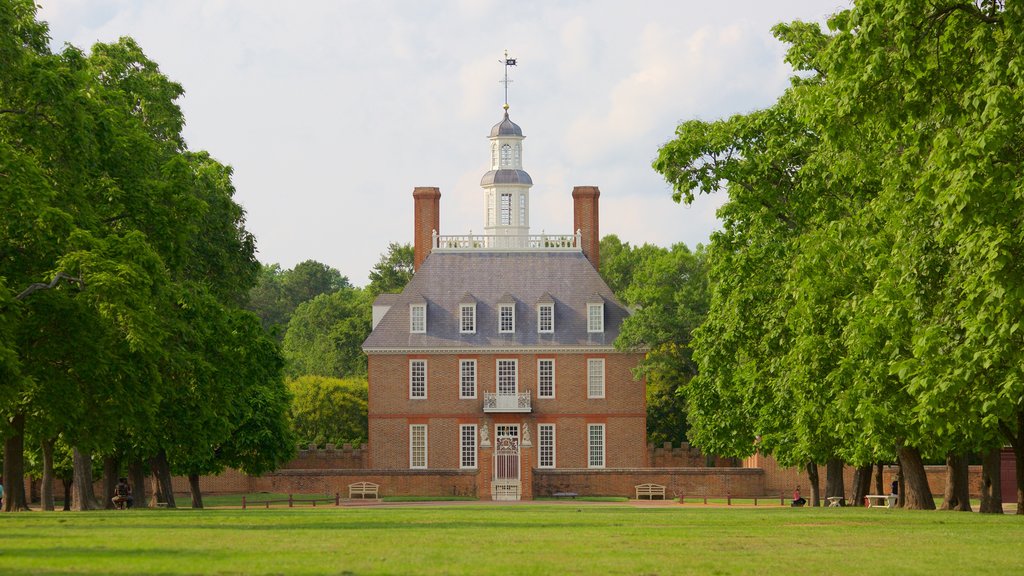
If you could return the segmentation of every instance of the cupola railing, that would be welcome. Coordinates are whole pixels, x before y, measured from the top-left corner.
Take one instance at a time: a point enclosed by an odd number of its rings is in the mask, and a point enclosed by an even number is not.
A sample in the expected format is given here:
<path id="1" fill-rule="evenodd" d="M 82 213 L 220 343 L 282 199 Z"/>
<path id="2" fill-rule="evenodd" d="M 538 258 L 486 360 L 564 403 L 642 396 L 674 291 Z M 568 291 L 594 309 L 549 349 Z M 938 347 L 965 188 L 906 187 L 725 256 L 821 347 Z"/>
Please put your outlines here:
<path id="1" fill-rule="evenodd" d="M 464 235 L 439 235 L 436 230 L 432 232 L 432 246 L 435 251 L 511 250 L 548 251 L 582 251 L 582 234 L 578 229 L 575 234 L 562 235 L 540 234 L 518 235 L 480 235 L 471 233 Z"/>

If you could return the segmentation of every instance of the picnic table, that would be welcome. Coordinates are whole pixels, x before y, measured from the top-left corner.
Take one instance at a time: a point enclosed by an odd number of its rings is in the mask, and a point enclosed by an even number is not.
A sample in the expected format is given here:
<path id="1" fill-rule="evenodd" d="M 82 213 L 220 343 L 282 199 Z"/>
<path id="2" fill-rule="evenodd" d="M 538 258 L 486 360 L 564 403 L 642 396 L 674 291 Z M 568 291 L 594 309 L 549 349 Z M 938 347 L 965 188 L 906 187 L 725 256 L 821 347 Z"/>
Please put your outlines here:
<path id="1" fill-rule="evenodd" d="M 865 501 L 866 507 L 881 507 L 890 508 L 895 507 L 898 497 L 897 495 L 893 494 L 887 495 L 865 495 Z"/>

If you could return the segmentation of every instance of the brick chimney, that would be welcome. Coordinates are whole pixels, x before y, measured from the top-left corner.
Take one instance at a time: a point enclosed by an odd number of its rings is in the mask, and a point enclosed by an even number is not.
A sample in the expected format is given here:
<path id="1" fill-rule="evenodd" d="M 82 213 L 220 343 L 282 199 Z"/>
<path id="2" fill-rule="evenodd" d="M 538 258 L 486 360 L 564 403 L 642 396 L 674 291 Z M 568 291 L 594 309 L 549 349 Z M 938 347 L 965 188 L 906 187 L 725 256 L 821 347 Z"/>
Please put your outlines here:
<path id="1" fill-rule="evenodd" d="M 438 187 L 415 187 L 413 192 L 414 202 L 414 271 L 418 269 L 420 265 L 431 252 L 433 241 L 432 234 L 439 231 L 439 200 L 441 195 Z"/>
<path id="2" fill-rule="evenodd" d="M 573 189 L 572 195 L 574 202 L 574 233 L 578 230 L 582 232 L 581 241 L 583 253 L 595 268 L 599 270 L 599 208 L 598 210 L 600 192 L 597 186 L 578 186 Z"/>

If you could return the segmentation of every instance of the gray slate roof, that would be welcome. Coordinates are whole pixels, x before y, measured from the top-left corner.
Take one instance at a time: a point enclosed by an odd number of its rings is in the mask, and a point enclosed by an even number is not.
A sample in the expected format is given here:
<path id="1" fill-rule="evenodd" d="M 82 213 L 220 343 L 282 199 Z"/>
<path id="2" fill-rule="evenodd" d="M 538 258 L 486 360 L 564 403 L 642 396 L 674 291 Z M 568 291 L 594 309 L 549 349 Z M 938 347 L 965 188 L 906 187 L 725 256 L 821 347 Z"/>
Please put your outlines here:
<path id="1" fill-rule="evenodd" d="M 391 307 L 362 346 L 368 352 L 411 348 L 436 349 L 477 347 L 481 348 L 548 347 L 553 348 L 604 347 L 613 345 L 628 311 L 616 298 L 591 264 L 581 252 L 541 252 L 433 252 L 424 261 L 404 291 L 390 302 Z M 515 334 L 498 333 L 498 301 L 510 294 L 515 301 Z M 467 292 L 477 302 L 476 334 L 460 334 L 459 329 L 459 304 L 465 302 Z M 587 333 L 587 303 L 594 301 L 595 295 L 604 301 L 605 329 L 603 333 Z M 409 304 L 420 302 L 420 297 L 427 302 L 427 333 L 411 334 L 409 328 Z M 537 303 L 554 301 L 555 331 L 550 334 L 537 334 Z"/>
<path id="2" fill-rule="evenodd" d="M 494 184 L 508 184 L 533 185 L 532 179 L 528 173 L 523 170 L 515 169 L 500 169 L 498 170 L 491 170 L 487 172 L 482 176 L 480 184 L 485 187 Z"/>
<path id="3" fill-rule="evenodd" d="M 509 136 L 523 136 L 522 130 L 518 125 L 511 121 L 507 111 L 505 111 L 503 120 L 493 126 L 488 137 Z"/>

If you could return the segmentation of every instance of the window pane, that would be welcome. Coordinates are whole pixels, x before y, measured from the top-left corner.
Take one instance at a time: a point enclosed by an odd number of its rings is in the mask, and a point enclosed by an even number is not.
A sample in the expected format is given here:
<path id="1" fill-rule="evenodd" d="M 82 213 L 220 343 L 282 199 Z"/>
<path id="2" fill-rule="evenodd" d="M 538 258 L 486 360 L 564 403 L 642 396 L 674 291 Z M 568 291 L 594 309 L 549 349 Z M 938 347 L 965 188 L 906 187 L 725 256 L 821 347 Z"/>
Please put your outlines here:
<path id="1" fill-rule="evenodd" d="M 461 447 L 460 451 L 461 455 L 461 461 L 460 466 L 463 468 L 477 468 L 477 450 L 476 445 L 477 429 L 476 425 L 461 425 Z"/>
<path id="2" fill-rule="evenodd" d="M 412 360 L 410 363 L 410 398 L 426 398 L 426 360 Z"/>
<path id="3" fill-rule="evenodd" d="M 511 225 L 512 213 L 512 194 L 501 194 L 500 201 L 500 224 L 505 225 Z"/>
<path id="4" fill-rule="evenodd" d="M 460 360 L 460 397 L 465 398 L 476 398 L 476 360 Z"/>
<path id="5" fill-rule="evenodd" d="M 464 305 L 460 307 L 460 332 L 465 333 L 475 333 L 475 315 L 476 310 L 475 306 L 469 305 Z"/>
<path id="6" fill-rule="evenodd" d="M 414 333 L 422 333 L 426 331 L 426 307 L 422 305 L 413 305 L 410 309 L 410 331 Z"/>
<path id="7" fill-rule="evenodd" d="M 603 304 L 588 304 L 588 332 L 603 332 Z"/>
<path id="8" fill-rule="evenodd" d="M 604 467 L 604 425 L 589 425 L 589 466 L 593 468 L 599 468 Z"/>
<path id="9" fill-rule="evenodd" d="M 549 398 L 554 397 L 554 359 L 542 359 L 538 361 L 538 397 Z"/>
<path id="10" fill-rule="evenodd" d="M 427 454 L 427 425 L 410 425 L 410 468 L 426 468 L 427 464 L 426 454 Z"/>
<path id="11" fill-rule="evenodd" d="M 539 307 L 538 326 L 538 332 L 553 332 L 553 305 L 546 304 Z"/>
<path id="12" fill-rule="evenodd" d="M 515 394 L 517 391 L 517 360 L 498 360 L 498 371 L 497 394 Z"/>
<path id="13" fill-rule="evenodd" d="M 588 397 L 593 398 L 603 398 L 605 395 L 604 359 L 593 359 L 588 359 Z"/>
<path id="14" fill-rule="evenodd" d="M 506 333 L 514 332 L 514 306 L 509 304 L 504 304 L 499 306 L 499 332 Z"/>
<path id="15" fill-rule="evenodd" d="M 541 424 L 538 426 L 539 446 L 539 455 L 538 466 L 544 468 L 551 468 L 555 467 L 555 426 L 552 424 Z"/>

